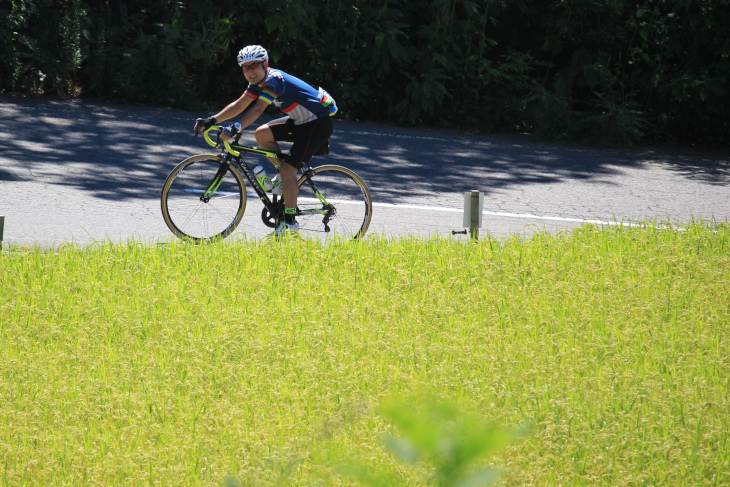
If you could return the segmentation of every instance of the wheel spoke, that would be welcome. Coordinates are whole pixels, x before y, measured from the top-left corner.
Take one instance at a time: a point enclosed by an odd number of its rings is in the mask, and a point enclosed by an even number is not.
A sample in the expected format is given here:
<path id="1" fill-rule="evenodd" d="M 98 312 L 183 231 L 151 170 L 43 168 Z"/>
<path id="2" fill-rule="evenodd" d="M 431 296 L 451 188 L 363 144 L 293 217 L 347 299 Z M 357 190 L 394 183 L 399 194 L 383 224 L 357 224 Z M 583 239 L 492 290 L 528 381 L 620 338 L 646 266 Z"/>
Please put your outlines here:
<path id="1" fill-rule="evenodd" d="M 318 191 L 327 203 L 326 205 L 315 195 L 308 181 L 304 178 L 299 179 L 300 193 L 298 200 L 299 211 L 305 213 L 297 216 L 302 233 L 310 232 L 324 238 L 338 237 L 348 239 L 354 239 L 361 238 L 368 228 L 372 214 L 372 205 L 369 193 L 364 183 L 355 173 L 339 166 L 323 166 L 316 169 L 312 180 Z M 326 215 L 317 211 L 329 209 Z M 330 220 L 324 225 L 328 215 Z"/>
<path id="2" fill-rule="evenodd" d="M 218 188 L 208 201 L 202 201 L 201 196 L 206 193 L 221 166 L 221 159 L 209 156 L 196 156 L 185 161 L 175 168 L 168 178 L 163 189 L 162 200 L 163 215 L 168 226 L 178 237 L 199 242 L 225 237 L 233 231 L 243 215 L 247 197 L 243 180 L 234 166 L 230 166 Z"/>

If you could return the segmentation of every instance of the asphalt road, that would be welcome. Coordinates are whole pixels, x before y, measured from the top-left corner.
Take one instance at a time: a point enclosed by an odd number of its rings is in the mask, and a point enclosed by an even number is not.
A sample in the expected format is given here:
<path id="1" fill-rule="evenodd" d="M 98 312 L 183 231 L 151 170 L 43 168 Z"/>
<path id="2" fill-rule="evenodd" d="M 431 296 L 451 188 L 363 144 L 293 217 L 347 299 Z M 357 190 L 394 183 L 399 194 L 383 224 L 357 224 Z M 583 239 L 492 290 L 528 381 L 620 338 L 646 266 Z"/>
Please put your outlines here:
<path id="1" fill-rule="evenodd" d="M 378 124 L 336 120 L 330 156 L 320 162 L 343 165 L 357 172 L 370 187 L 374 201 L 374 215 L 368 234 L 395 237 L 410 235 L 451 235 L 451 230 L 463 230 L 463 193 L 478 189 L 484 196 L 482 235 L 526 235 L 539 230 L 559 231 L 589 222 L 609 225 L 650 220 L 682 224 L 698 219 L 730 220 L 730 153 L 726 151 L 697 151 L 686 149 L 637 148 L 630 150 L 602 150 L 567 144 L 542 143 L 528 136 L 511 137 L 476 135 L 446 130 L 411 129 Z M 193 119 L 204 114 L 169 109 L 66 100 L 0 95 L 0 216 L 5 216 L 4 247 L 19 245 L 50 247 L 72 242 L 82 246 L 101 241 L 123 242 L 132 239 L 148 242 L 166 241 L 172 238 L 160 214 L 159 193 L 167 174 L 180 160 L 191 155 L 216 152 L 201 139 L 192 139 Z M 258 239 L 270 231 L 260 222 L 261 203 L 249 197 L 246 214 L 237 232 Z M 242 141 L 255 146 L 252 131 Z"/>

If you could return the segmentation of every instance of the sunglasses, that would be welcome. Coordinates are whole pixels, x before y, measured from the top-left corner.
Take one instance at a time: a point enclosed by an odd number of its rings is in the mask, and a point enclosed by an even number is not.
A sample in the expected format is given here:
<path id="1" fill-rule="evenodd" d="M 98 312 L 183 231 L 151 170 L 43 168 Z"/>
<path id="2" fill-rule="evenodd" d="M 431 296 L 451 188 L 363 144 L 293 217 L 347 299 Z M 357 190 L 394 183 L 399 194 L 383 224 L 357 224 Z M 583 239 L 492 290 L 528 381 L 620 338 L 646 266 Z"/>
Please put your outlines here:
<path id="1" fill-rule="evenodd" d="M 255 68 L 259 66 L 263 66 L 263 62 L 257 62 L 259 63 L 254 63 L 247 65 L 243 65 L 242 67 L 244 72 L 248 72 Z"/>

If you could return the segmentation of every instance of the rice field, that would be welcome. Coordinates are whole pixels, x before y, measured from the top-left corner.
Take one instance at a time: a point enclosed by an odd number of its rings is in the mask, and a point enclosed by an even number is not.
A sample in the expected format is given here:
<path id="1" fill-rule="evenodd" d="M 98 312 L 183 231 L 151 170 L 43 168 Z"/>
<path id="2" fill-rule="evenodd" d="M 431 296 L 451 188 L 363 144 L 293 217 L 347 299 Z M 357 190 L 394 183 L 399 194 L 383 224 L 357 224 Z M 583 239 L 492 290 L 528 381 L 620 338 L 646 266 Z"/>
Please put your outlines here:
<path id="1" fill-rule="evenodd" d="M 464 473 L 490 465 L 502 470 L 499 486 L 591 485 L 730 486 L 730 225 L 697 223 L 681 229 L 649 224 L 643 227 L 582 227 L 566 233 L 471 241 L 369 238 L 362 242 L 234 242 L 194 247 L 180 242 L 112 244 L 45 250 L 15 247 L 0 254 L 0 486 L 132 486 L 357 485 L 357 480 L 339 466 L 354 464 L 380 478 L 380 485 L 443 485 L 432 456 L 409 458 L 402 425 L 421 425 L 425 436 L 442 427 L 429 419 L 429 403 L 449 404 L 448 425 L 470 417 L 469 430 L 497 425 L 526 433 L 462 467 Z M 416 415 L 398 426 L 404 410 Z M 395 413 L 386 406 L 394 401 L 404 405 Z"/>

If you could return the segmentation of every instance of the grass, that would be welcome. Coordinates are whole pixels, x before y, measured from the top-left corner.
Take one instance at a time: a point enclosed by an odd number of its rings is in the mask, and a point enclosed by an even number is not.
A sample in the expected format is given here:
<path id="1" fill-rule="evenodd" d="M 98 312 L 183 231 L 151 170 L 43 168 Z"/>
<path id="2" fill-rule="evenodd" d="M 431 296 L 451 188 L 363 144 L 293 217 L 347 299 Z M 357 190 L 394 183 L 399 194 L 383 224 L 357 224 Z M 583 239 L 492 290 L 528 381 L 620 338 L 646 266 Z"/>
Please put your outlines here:
<path id="1" fill-rule="evenodd" d="M 401 485 L 426 485 L 431 477 L 427 465 L 404 466 L 383 446 L 383 438 L 397 431 L 380 406 L 393 398 L 412 397 L 427 391 L 486 421 L 502 425 L 530 424 L 530 435 L 492 456 L 489 462 L 504 469 L 503 485 L 730 485 L 730 226 L 694 224 L 685 229 L 582 227 L 570 233 L 467 243 L 434 239 L 370 240 L 324 246 L 316 242 L 239 242 L 197 247 L 179 243 L 106 245 L 49 252 L 18 248 L 0 255 L 0 485 L 343 485 L 351 481 L 333 466 L 350 461 L 397 478 Z"/>

